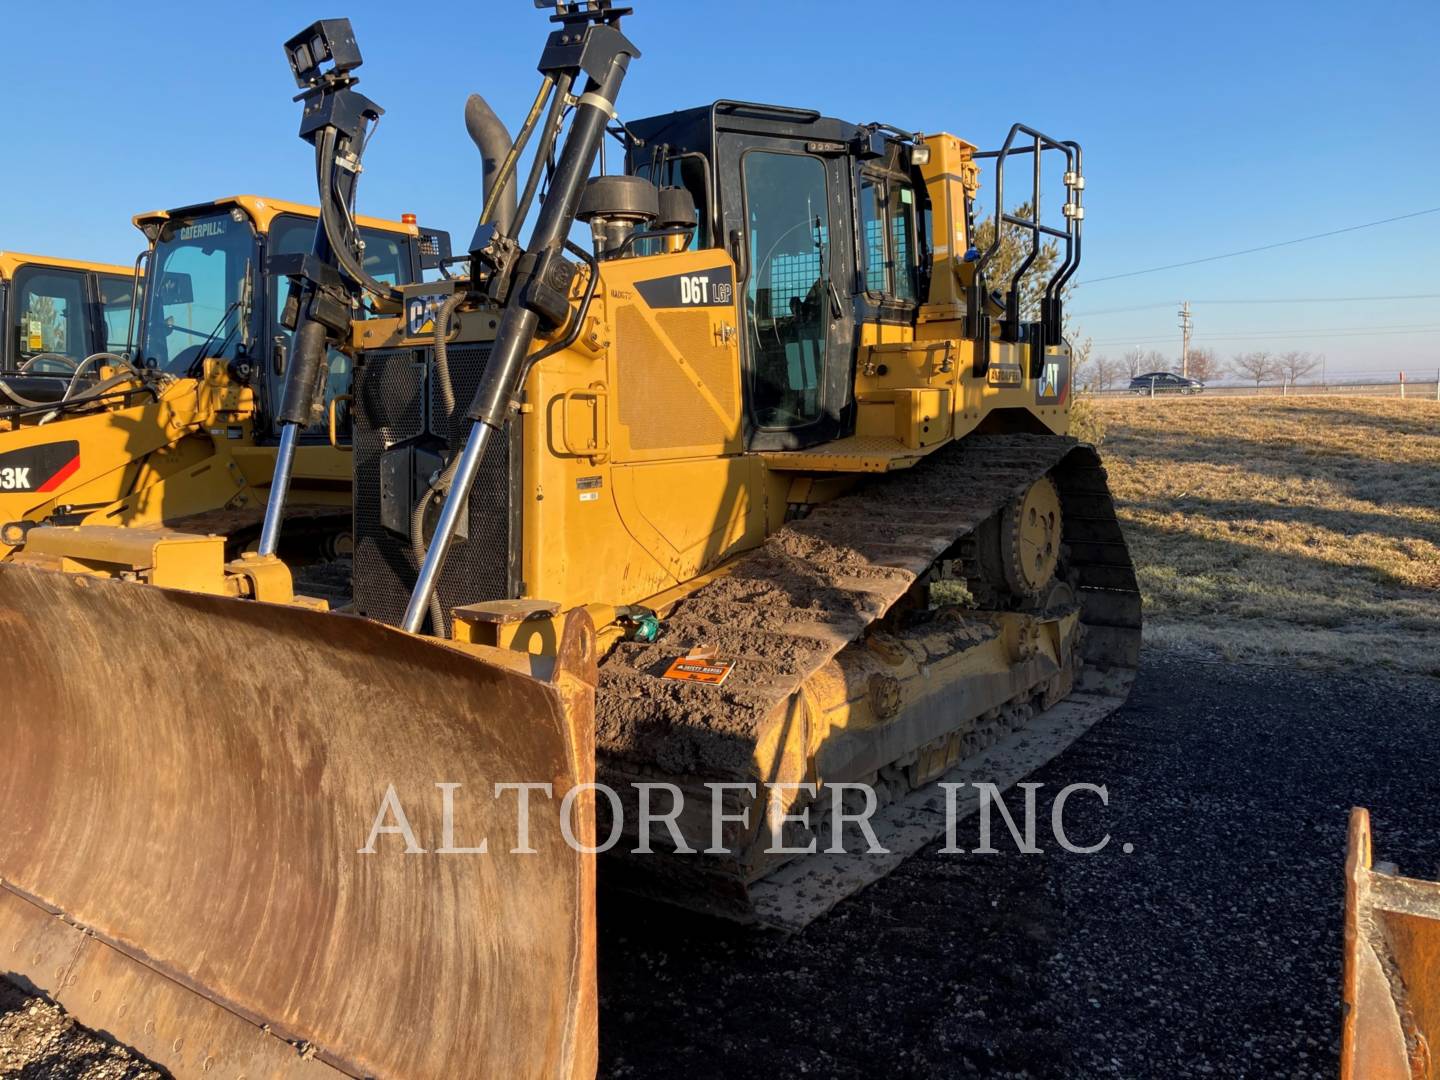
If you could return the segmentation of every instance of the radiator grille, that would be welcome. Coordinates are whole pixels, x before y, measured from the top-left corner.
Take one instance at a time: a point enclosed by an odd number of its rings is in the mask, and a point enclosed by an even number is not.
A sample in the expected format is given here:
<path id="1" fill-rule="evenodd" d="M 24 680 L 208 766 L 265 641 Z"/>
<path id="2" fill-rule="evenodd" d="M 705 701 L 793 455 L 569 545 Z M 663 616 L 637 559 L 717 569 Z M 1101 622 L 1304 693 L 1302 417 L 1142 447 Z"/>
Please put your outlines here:
<path id="1" fill-rule="evenodd" d="M 732 352 L 717 342 L 708 315 L 702 311 L 662 313 L 656 317 L 659 325 L 726 416 L 719 415 L 675 360 L 666 342 L 652 331 L 634 307 L 622 307 L 616 318 L 617 350 L 624 359 L 619 366 L 619 419 L 629 430 L 630 445 L 638 450 L 648 450 L 720 445 L 739 431 L 737 374 Z"/>
<path id="2" fill-rule="evenodd" d="M 394 625 L 400 624 L 417 573 L 409 539 L 383 527 L 380 511 L 380 459 L 387 450 L 408 442 L 433 450 L 444 450 L 469 427 L 464 416 L 491 353 L 489 342 L 450 347 L 449 365 L 457 406 L 455 416 L 443 416 L 439 391 L 429 376 L 431 349 L 379 350 L 368 353 L 356 373 L 354 432 L 355 513 L 354 592 L 357 613 Z M 517 425 L 510 424 L 505 435 L 491 441 L 470 497 L 466 536 L 453 542 L 437 588 L 444 611 L 463 604 L 515 595 L 518 560 L 518 478 Z"/>

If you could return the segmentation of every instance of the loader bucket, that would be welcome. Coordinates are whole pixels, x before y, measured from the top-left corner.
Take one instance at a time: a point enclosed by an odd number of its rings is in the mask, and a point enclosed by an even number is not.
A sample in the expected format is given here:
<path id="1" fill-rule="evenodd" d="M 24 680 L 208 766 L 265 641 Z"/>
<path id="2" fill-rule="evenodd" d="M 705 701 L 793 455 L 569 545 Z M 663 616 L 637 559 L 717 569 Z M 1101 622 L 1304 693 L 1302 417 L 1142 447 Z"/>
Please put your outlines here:
<path id="1" fill-rule="evenodd" d="M 1368 811 L 1357 807 L 1351 812 L 1346 873 L 1341 1080 L 1436 1080 L 1440 1075 L 1440 933 L 1440 883 L 1410 879 L 1372 867 L 1372 841 Z"/>
<path id="2" fill-rule="evenodd" d="M 591 1077 L 597 1060 L 593 860 L 580 846 L 593 846 L 593 766 L 594 636 L 587 616 L 569 617 L 557 661 L 422 639 L 358 618 L 0 564 L 0 972 L 56 999 L 81 1022 L 117 1038 L 179 1076 Z M 527 853 L 521 853 L 518 794 L 493 795 L 495 783 L 550 783 L 554 796 L 530 792 Z M 560 800 L 574 788 L 572 839 L 564 835 Z"/>

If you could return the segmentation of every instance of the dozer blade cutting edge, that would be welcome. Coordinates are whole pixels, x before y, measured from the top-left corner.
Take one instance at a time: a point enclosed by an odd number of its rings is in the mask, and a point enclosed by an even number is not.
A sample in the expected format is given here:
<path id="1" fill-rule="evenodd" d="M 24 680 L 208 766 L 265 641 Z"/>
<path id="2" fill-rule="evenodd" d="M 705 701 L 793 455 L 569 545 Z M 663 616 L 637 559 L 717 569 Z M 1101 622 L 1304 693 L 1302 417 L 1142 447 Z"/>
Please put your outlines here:
<path id="1" fill-rule="evenodd" d="M 361 619 L 0 564 L 0 724 L 0 972 L 53 997 L 83 1024 L 105 1031 L 180 1076 L 352 1075 L 581 1077 L 594 1075 L 596 1056 L 593 859 L 565 840 L 560 809 L 565 792 L 593 780 L 594 634 L 582 613 L 565 622 L 558 662 L 438 643 Z M 529 799 L 529 854 L 518 853 L 520 799 L 485 796 L 497 782 L 550 783 L 554 796 Z M 571 837 L 593 847 L 592 793 L 581 788 Z M 408 837 L 371 833 L 378 821 L 397 829 L 399 808 L 424 853 L 407 854 Z M 487 854 L 440 852 L 479 844 L 488 836 Z M 444 783 L 456 808 L 446 833 Z"/>

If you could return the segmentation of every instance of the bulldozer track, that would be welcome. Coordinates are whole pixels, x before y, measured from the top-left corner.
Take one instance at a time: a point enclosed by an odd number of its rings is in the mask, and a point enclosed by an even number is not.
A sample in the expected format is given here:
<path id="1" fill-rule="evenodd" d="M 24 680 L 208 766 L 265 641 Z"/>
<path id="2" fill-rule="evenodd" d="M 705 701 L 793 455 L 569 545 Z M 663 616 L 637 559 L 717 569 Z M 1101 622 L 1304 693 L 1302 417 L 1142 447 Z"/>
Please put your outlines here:
<path id="1" fill-rule="evenodd" d="M 954 547 L 1045 475 L 1060 488 L 1066 573 L 1075 587 L 1083 630 L 1075 693 L 1013 730 L 1024 718 L 978 737 L 983 752 L 960 761 L 958 771 L 988 770 L 988 778 L 1007 787 L 1053 756 L 1125 700 L 1138 663 L 1141 597 L 1099 459 L 1092 447 L 1061 436 L 975 436 L 938 451 L 906 473 L 870 482 L 792 522 L 676 606 L 656 643 L 622 642 L 601 664 L 596 707 L 599 775 L 616 787 L 668 779 L 685 789 L 709 782 L 765 781 L 755 773 L 755 747 L 771 719 L 821 668 L 875 626 Z M 835 856 L 800 856 L 763 881 L 743 859 L 674 854 L 649 856 L 640 879 L 660 878 L 663 898 L 730 917 L 798 928 L 933 838 L 944 822 L 935 812 L 934 783 L 894 800 L 876 819 L 893 857 L 834 864 Z M 703 648 L 735 664 L 722 687 L 662 678 L 669 661 Z M 956 726 L 976 720 L 956 713 Z"/>

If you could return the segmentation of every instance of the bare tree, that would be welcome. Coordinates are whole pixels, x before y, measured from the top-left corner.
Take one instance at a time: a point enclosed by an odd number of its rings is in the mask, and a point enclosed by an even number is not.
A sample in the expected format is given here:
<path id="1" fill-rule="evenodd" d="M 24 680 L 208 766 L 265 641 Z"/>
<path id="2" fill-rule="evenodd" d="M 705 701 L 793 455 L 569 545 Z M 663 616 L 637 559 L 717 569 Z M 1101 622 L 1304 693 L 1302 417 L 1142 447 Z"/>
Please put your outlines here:
<path id="1" fill-rule="evenodd" d="M 1158 350 L 1152 350 L 1145 354 L 1143 372 L 1163 372 L 1171 369 L 1171 362 L 1164 353 Z"/>
<path id="2" fill-rule="evenodd" d="M 1222 372 L 1222 366 L 1220 360 L 1212 349 L 1199 348 L 1190 350 L 1188 354 L 1188 367 L 1189 377 L 1204 382 L 1209 382 L 1218 378 Z"/>
<path id="3" fill-rule="evenodd" d="M 1102 355 L 1094 360 L 1091 369 L 1091 382 L 1093 390 L 1102 391 L 1108 390 L 1124 373 L 1123 363 Z"/>
<path id="4" fill-rule="evenodd" d="M 1054 275 L 1061 261 L 1058 242 L 1048 239 L 1041 244 L 1034 260 L 1018 282 L 1020 319 L 1027 321 L 1038 319 L 1046 285 Z M 1003 292 L 1008 289 L 1014 273 L 1029 255 L 1032 239 L 1027 230 L 1008 222 L 1001 234 L 1000 243 L 985 268 L 987 290 Z M 995 239 L 995 222 L 991 216 L 976 222 L 972 244 L 981 252 L 987 252 Z M 1011 211 L 1014 216 L 1028 219 L 1032 214 L 1031 203 L 1024 202 Z M 1067 299 L 1073 290 L 1073 280 L 1060 289 L 1061 300 Z"/>
<path id="5" fill-rule="evenodd" d="M 1290 351 L 1276 358 L 1276 365 L 1289 384 L 1293 385 L 1319 368 L 1324 360 L 1322 356 L 1300 351 Z"/>
<path id="6" fill-rule="evenodd" d="M 1067 341 L 1071 349 L 1071 369 L 1070 378 L 1072 387 L 1084 387 L 1089 379 L 1093 376 L 1092 363 L 1093 341 L 1088 337 L 1080 341 L 1072 340 Z"/>
<path id="7" fill-rule="evenodd" d="M 1127 351 L 1123 356 L 1121 363 L 1126 374 L 1132 379 L 1141 373 L 1146 356 L 1142 350 L 1136 348 Z"/>
<path id="8" fill-rule="evenodd" d="M 1231 369 L 1239 376 L 1254 383 L 1257 388 L 1266 381 L 1275 379 L 1280 373 L 1274 356 L 1264 350 L 1241 354 L 1236 354 L 1231 360 Z"/>

